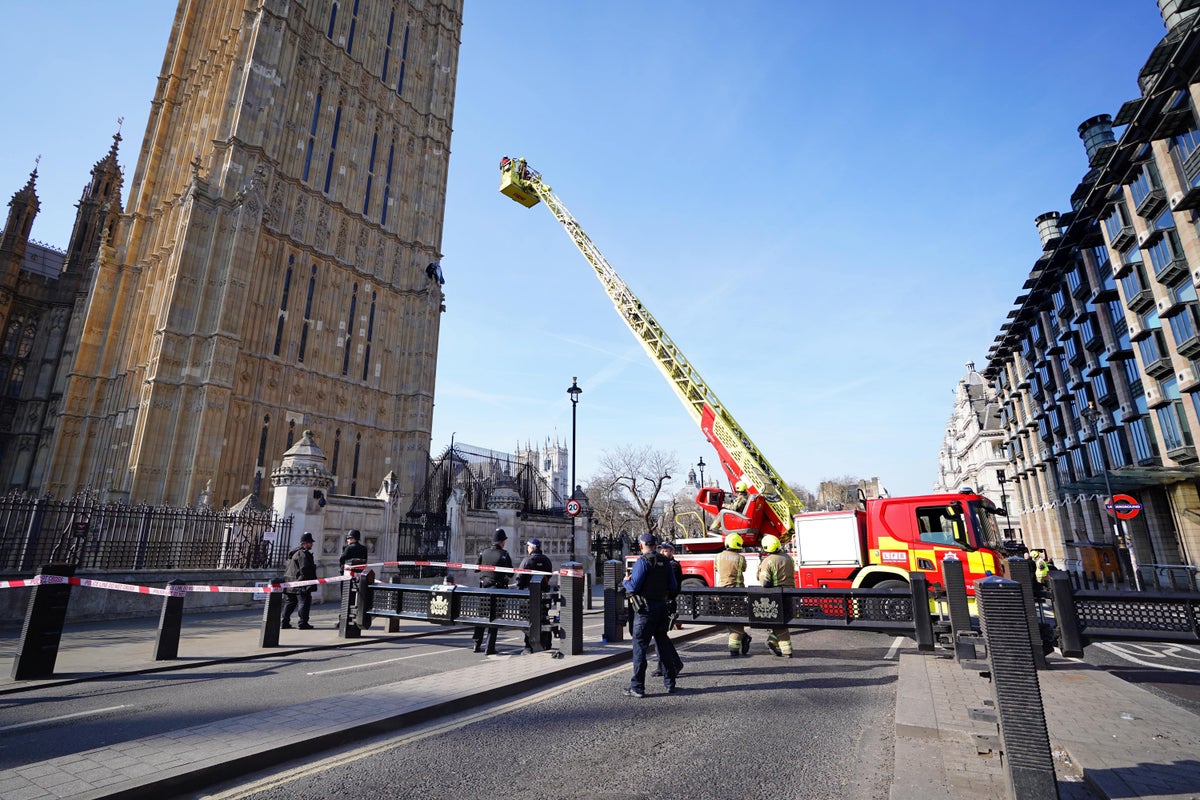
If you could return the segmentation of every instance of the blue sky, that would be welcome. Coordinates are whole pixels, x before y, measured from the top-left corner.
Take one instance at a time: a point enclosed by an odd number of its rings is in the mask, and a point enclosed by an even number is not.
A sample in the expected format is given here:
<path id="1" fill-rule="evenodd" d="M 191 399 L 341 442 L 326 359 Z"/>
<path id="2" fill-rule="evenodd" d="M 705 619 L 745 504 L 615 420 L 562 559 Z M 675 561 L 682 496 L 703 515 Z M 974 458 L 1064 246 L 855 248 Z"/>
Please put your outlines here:
<path id="1" fill-rule="evenodd" d="M 1087 164 L 1076 126 L 1137 96 L 1136 74 L 1165 29 L 1154 0 L 1009 0 L 1003 3 L 660 0 L 656 1 L 466 0 L 442 257 L 446 281 L 433 439 L 435 454 L 454 440 L 502 450 L 548 437 L 571 441 L 571 408 L 565 389 L 579 376 L 578 473 L 583 483 L 607 447 L 645 444 L 678 455 L 680 479 L 700 456 L 713 465 L 717 457 L 615 312 L 582 256 L 544 207 L 525 209 L 497 193 L 499 157 L 524 155 L 546 180 L 784 478 L 812 489 L 825 477 L 878 477 L 894 495 L 930 489 L 955 386 L 969 360 L 980 367 L 1041 248 L 1033 219 L 1044 211 L 1065 211 Z M 90 167 L 107 151 L 118 116 L 125 119 L 121 152 L 128 190 L 175 8 L 169 1 L 9 3 L 0 35 L 0 106 L 6 110 L 0 192 L 7 199 L 24 184 L 38 154 L 41 204 L 33 238 L 64 248 Z"/>

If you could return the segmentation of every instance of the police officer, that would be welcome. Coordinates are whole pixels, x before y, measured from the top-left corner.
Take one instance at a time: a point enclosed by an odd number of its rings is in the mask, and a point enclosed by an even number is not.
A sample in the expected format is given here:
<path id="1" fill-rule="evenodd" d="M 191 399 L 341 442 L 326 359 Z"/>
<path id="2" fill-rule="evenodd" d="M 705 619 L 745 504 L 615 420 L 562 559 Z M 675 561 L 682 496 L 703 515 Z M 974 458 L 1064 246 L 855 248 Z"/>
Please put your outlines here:
<path id="1" fill-rule="evenodd" d="M 668 594 L 668 630 L 683 628 L 677 621 L 678 616 L 676 603 L 679 587 L 682 587 L 683 575 L 681 564 L 674 557 L 675 547 L 672 542 L 664 540 L 658 544 L 658 551 L 662 557 L 666 559 L 674 575 L 677 585 L 677 590 Z M 658 664 L 651 675 L 655 677 L 663 677 L 662 653 L 658 652 Z M 682 660 L 678 658 L 675 668 L 676 676 L 683 670 Z"/>
<path id="2" fill-rule="evenodd" d="M 478 554 L 477 565 L 507 568 L 512 568 L 512 561 L 505 547 L 507 537 L 503 528 L 496 528 L 492 538 L 492 547 Z M 486 656 L 496 654 L 495 644 L 497 633 L 497 627 L 493 625 L 485 626 L 475 626 L 473 637 L 475 653 L 484 652 Z M 480 571 L 479 584 L 481 588 L 491 588 L 504 589 L 508 587 L 510 578 L 509 572 Z M 483 640 L 485 629 L 487 633 L 487 645 L 484 651 Z"/>
<path id="3" fill-rule="evenodd" d="M 544 590 L 549 581 L 549 573 L 553 571 L 553 565 L 549 558 L 542 552 L 540 540 L 536 538 L 530 538 L 527 542 L 527 554 L 520 564 L 519 569 L 548 573 L 538 577 Z M 516 589 L 527 589 L 533 577 L 529 572 L 517 574 Z M 526 632 L 524 652 L 531 653 L 541 648 L 542 642 L 534 643 Z"/>
<path id="4" fill-rule="evenodd" d="M 763 537 L 761 544 L 766 555 L 761 559 L 757 573 L 760 584 L 765 588 L 795 588 L 795 567 L 791 557 L 782 552 L 782 544 L 778 537 L 769 534 Z M 785 626 L 771 629 L 767 643 L 768 647 L 774 655 L 786 658 L 792 658 L 793 652 L 789 629 Z"/>
<path id="5" fill-rule="evenodd" d="M 664 670 L 664 683 L 667 693 L 673 693 L 676 688 L 677 665 L 682 663 L 668 635 L 669 615 L 667 602 L 669 597 L 678 590 L 678 584 L 668 560 L 655 550 L 657 541 L 653 534 L 645 533 L 638 538 L 642 554 L 623 583 L 634 609 L 633 632 L 633 673 L 629 687 L 623 692 L 626 696 L 640 698 L 645 697 L 645 680 L 648 650 L 651 639 L 655 642 Z"/>
<path id="6" fill-rule="evenodd" d="M 361 536 L 357 528 L 347 531 L 346 538 L 346 544 L 339 558 L 339 571 L 344 572 L 347 565 L 366 563 L 368 556 L 368 551 L 366 546 L 360 543 Z"/>
<path id="7" fill-rule="evenodd" d="M 311 552 L 315 542 L 313 535 L 305 530 L 300 539 L 300 546 L 290 552 L 284 579 L 285 583 L 315 580 L 317 576 L 315 562 Z M 310 630 L 314 628 L 309 622 L 311 603 L 311 595 L 316 586 L 304 586 L 285 590 L 285 600 L 282 617 L 281 628 L 291 628 L 290 618 L 293 612 L 297 612 L 299 622 L 297 627 L 302 630 Z"/>
<path id="8" fill-rule="evenodd" d="M 743 539 L 738 533 L 730 533 L 725 538 L 725 549 L 716 557 L 714 565 L 717 573 L 717 587 L 744 587 L 744 573 L 747 567 L 746 558 L 742 555 Z M 751 637 L 745 630 L 745 626 L 740 624 L 728 625 L 728 646 L 730 657 L 737 657 L 747 655 L 750 647 Z"/>

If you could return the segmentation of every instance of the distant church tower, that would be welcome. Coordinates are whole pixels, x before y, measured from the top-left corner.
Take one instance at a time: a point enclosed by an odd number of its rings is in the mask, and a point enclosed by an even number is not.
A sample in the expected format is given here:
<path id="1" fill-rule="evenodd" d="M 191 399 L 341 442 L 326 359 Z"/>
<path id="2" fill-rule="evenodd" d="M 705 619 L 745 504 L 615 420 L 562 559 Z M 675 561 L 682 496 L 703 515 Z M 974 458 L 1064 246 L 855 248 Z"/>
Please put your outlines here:
<path id="1" fill-rule="evenodd" d="M 560 444 L 556 439 L 553 444 L 548 436 L 542 449 L 527 444 L 525 448 L 516 450 L 515 457 L 517 463 L 530 465 L 536 473 L 540 475 L 548 491 L 547 496 L 543 497 L 543 508 L 563 508 L 572 491 L 569 482 L 569 451 L 565 444 Z"/>
<path id="2" fill-rule="evenodd" d="M 109 499 L 185 505 L 210 485 L 214 504 L 231 504 L 257 488 L 266 495 L 271 469 L 305 429 L 313 430 L 341 493 L 372 493 L 391 470 L 410 496 L 425 474 L 431 430 L 442 293 L 439 261 L 463 0 L 210 0 L 179 3 L 128 200 L 110 241 L 98 228 L 84 244 L 99 241 L 78 319 L 78 345 L 59 377 L 62 388 L 51 448 L 28 488 L 62 496 L 90 486 Z"/>

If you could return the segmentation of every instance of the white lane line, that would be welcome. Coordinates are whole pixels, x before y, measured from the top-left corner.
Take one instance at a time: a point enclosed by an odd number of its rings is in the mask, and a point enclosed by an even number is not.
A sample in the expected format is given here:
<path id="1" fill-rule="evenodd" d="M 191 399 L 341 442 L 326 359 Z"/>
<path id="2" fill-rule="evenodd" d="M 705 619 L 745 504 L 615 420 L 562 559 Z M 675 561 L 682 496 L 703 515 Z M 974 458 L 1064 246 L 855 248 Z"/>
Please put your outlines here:
<path id="1" fill-rule="evenodd" d="M 56 717 L 46 718 L 40 719 L 33 721 L 0 727 L 0 733 L 45 725 L 51 723 L 82 717 L 98 715 L 119 710 L 130 706 L 126 704 L 86 711 L 77 712 Z"/>
<path id="2" fill-rule="evenodd" d="M 350 670 L 359 670 L 390 663 L 411 659 L 435 655 L 444 655 L 444 651 L 432 651 L 430 652 L 398 657 L 381 661 L 377 661 L 364 664 L 360 664 L 305 673 L 309 676 L 321 675 Z"/>
<path id="3" fill-rule="evenodd" d="M 894 641 L 891 647 L 885 656 L 885 660 L 892 660 L 898 657 L 897 655 L 900 648 L 906 641 L 905 637 L 897 636 Z"/>
<path id="4" fill-rule="evenodd" d="M 1136 664 L 1156 669 L 1193 673 L 1200 673 L 1200 669 L 1184 667 L 1178 667 L 1161 663 L 1156 663 L 1138 658 L 1133 656 L 1126 648 L 1119 644 L 1106 642 L 1100 642 L 1095 645 L 1106 650 L 1116 656 Z"/>

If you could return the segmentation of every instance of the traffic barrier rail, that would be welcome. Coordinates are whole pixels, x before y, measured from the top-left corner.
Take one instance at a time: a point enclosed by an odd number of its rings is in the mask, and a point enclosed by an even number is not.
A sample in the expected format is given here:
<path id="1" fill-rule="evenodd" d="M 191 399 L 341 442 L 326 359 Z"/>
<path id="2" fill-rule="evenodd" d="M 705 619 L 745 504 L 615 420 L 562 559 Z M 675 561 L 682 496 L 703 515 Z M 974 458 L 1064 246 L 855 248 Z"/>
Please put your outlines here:
<path id="1" fill-rule="evenodd" d="M 1064 656 L 1082 657 L 1084 648 L 1088 643 L 1110 640 L 1144 640 L 1187 643 L 1200 642 L 1200 592 L 1140 592 L 1084 590 L 1076 590 L 1065 573 L 1051 573 L 1050 578 L 1054 617 L 1057 628 L 1059 650 Z"/>

